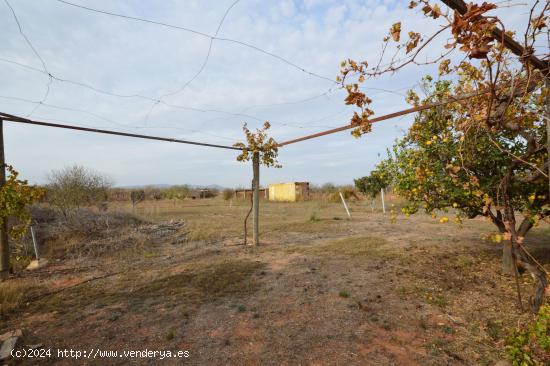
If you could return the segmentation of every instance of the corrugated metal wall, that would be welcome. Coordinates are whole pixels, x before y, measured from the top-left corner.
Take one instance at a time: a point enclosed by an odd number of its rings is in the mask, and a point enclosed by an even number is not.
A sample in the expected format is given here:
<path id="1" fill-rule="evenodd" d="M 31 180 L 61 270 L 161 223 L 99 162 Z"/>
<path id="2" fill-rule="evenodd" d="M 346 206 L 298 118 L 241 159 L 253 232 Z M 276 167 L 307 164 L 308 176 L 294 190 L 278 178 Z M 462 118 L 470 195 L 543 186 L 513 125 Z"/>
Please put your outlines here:
<path id="1" fill-rule="evenodd" d="M 296 201 L 296 188 L 295 183 L 282 183 L 278 184 L 269 184 L 269 201 L 283 201 L 292 202 Z"/>
<path id="2" fill-rule="evenodd" d="M 309 199 L 309 182 L 293 182 L 287 183 L 273 184 L 269 185 L 269 201 L 279 201 L 292 202 L 305 200 Z"/>

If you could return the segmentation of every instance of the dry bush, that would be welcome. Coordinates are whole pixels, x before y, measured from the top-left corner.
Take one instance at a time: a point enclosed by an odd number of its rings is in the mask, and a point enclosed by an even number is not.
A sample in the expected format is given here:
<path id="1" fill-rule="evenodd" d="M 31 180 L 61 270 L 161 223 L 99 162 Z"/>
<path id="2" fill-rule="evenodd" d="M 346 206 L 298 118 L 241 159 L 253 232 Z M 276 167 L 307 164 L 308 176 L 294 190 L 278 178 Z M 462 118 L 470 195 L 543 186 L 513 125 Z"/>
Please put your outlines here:
<path id="1" fill-rule="evenodd" d="M 60 211 L 66 218 L 82 207 L 97 205 L 107 200 L 109 190 L 112 184 L 110 178 L 86 168 L 75 165 L 59 170 L 55 170 L 50 173 L 47 189 L 46 199 L 52 206 Z"/>
<path id="2" fill-rule="evenodd" d="M 98 256 L 110 253 L 114 254 L 122 249 L 142 245 L 145 241 L 145 236 L 139 233 L 137 228 L 148 223 L 130 213 L 112 212 L 100 212 L 82 208 L 74 210 L 67 218 L 61 213 L 51 209 L 38 206 L 32 206 L 30 211 L 36 226 L 36 231 L 40 247 L 40 251 L 48 257 L 61 258 L 87 256 Z M 25 240 L 32 245 L 30 235 Z"/>
<path id="3" fill-rule="evenodd" d="M 230 189 L 224 189 L 223 192 L 223 199 L 226 200 L 226 201 L 231 199 L 234 195 L 234 190 Z"/>
<path id="4" fill-rule="evenodd" d="M 340 193 L 341 192 L 346 200 L 354 199 L 356 200 L 360 200 L 361 196 L 357 190 L 352 186 L 347 185 L 345 186 L 337 186 L 331 183 L 326 183 L 321 186 L 310 186 L 310 200 L 318 200 L 332 202 L 341 202 Z"/>

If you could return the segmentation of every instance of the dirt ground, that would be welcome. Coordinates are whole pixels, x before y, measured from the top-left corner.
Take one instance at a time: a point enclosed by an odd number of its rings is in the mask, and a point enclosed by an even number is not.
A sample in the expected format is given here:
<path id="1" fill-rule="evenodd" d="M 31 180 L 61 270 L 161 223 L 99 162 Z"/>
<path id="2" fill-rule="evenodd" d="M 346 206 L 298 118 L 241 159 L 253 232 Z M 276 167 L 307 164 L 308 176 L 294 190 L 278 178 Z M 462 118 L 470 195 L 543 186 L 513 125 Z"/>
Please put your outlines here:
<path id="1" fill-rule="evenodd" d="M 160 358 L 58 358 L 56 349 L 129 351 L 154 350 L 189 351 L 189 358 L 163 359 L 164 364 L 222 365 L 491 365 L 503 358 L 504 340 L 509 330 L 530 316 L 518 310 L 513 279 L 500 274 L 501 245 L 481 239 L 481 235 L 493 232 L 493 226 L 481 219 L 467 220 L 460 226 L 420 214 L 407 218 L 400 214 L 394 222 L 366 202 L 351 202 L 352 219 L 348 219 L 341 204 L 324 202 L 282 203 L 261 202 L 262 244 L 258 247 L 242 247 L 242 221 L 248 209 L 245 203 L 207 199 L 172 202 L 146 202 L 137 207 L 136 214 L 148 221 L 121 232 L 113 231 L 106 235 L 113 247 L 105 247 L 104 242 L 83 236 L 70 246 L 71 256 L 49 247 L 52 265 L 34 272 L 21 272 L 0 286 L 0 291 L 11 291 L 18 304 L 0 311 L 0 333 L 21 328 L 24 334 L 19 347 L 38 345 L 53 352 L 52 358 L 11 360 L 15 364 L 53 363 L 60 364 L 157 364 Z M 535 256 L 548 268 L 550 264 L 550 228 L 544 224 L 530 232 L 526 242 Z M 524 299 L 532 292 L 532 280 L 524 275 L 521 279 Z M 103 245 L 103 249 L 78 252 L 79 248 Z M 110 210 L 131 211 L 127 205 L 114 205 Z M 83 281 L 107 275 L 89 282 Z"/>

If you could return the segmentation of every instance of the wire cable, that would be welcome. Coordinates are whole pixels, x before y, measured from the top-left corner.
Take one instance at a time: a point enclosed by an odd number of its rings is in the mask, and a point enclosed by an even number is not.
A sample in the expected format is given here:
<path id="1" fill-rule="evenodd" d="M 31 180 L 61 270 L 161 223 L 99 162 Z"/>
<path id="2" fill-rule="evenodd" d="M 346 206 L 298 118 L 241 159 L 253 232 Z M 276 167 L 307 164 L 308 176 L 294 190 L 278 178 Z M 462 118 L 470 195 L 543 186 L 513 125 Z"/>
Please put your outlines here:
<path id="1" fill-rule="evenodd" d="M 0 113 L 0 118 L 5 121 L 49 127 L 74 130 L 97 133 L 145 139 L 170 142 L 218 148 L 242 151 L 244 149 L 231 146 L 207 143 L 171 138 L 138 134 L 129 133 L 117 131 L 107 130 L 70 125 L 58 124 L 42 121 L 36 121 L 1 112 Z"/>
<path id="2" fill-rule="evenodd" d="M 231 10 L 240 0 L 235 0 L 226 10 L 223 16 L 218 24 L 217 28 L 214 34 L 210 39 L 208 50 L 205 58 L 201 66 L 198 71 L 194 74 L 192 78 L 187 81 L 182 87 L 175 91 L 167 93 L 163 95 L 159 98 L 161 100 L 166 97 L 178 94 L 181 92 L 200 75 L 205 68 L 209 60 L 213 46 L 213 42 L 217 36 L 227 16 Z"/>
<path id="3" fill-rule="evenodd" d="M 21 24 L 13 8 L 9 2 L 8 0 L 4 0 L 7 6 L 8 6 L 19 29 L 19 32 L 29 46 L 40 61 L 42 65 L 44 71 L 49 74 L 49 73 L 48 69 L 44 60 L 30 41 L 23 31 Z"/>
<path id="4" fill-rule="evenodd" d="M 159 103 L 171 108 L 204 113 L 217 113 L 227 115 L 232 117 L 241 117 L 259 122 L 263 122 L 269 119 L 267 119 L 240 112 L 233 112 L 210 108 L 210 109 L 178 105 L 164 101 L 160 101 Z M 53 80 L 74 85 L 88 89 L 97 93 L 115 97 L 126 98 L 139 98 L 150 101 L 157 101 L 157 99 L 139 94 L 125 94 L 115 93 L 100 89 L 94 86 L 84 83 L 61 78 L 55 75 L 51 75 Z M 46 74 L 45 72 L 39 69 L 14 61 L 3 58 L 0 58 L 0 61 L 8 63 L 25 68 L 38 73 Z M 330 126 L 323 126 L 319 125 L 315 126 L 302 126 L 282 122 L 270 121 L 273 125 L 280 125 L 288 127 L 299 128 L 303 129 L 311 127 L 319 127 L 326 128 Z M 300 101 L 279 103 L 280 105 L 289 104 L 296 104 L 305 102 L 308 100 L 298 100 Z M 217 117 L 207 121 L 219 120 L 224 118 Z M 38 103 L 38 101 L 29 101 L 34 103 Z M 15 97 L 10 97 L 13 99 L 19 99 Z M 326 91 L 323 95 L 327 95 Z"/>
<path id="5" fill-rule="evenodd" d="M 44 73 L 48 74 L 48 82 L 46 85 L 46 90 L 44 95 L 41 101 L 45 102 L 49 95 L 50 91 L 50 87 L 53 81 L 50 73 L 48 69 L 44 60 L 25 33 L 23 29 L 16 13 L 14 9 L 11 5 L 8 0 L 4 0 L 6 4 L 9 8 L 16 23 L 18 27 L 20 35 L 24 38 L 26 42 L 36 56 L 40 61 L 42 65 Z M 32 109 L 30 113 L 25 116 L 29 117 L 40 107 L 40 103 Z"/>
<path id="6" fill-rule="evenodd" d="M 238 40 L 208 35 L 208 34 L 188 28 L 162 22 L 136 17 L 126 15 L 97 9 L 77 4 L 64 0 L 53 0 L 60 3 L 92 12 L 126 19 L 129 20 L 147 23 L 179 30 L 188 32 L 207 38 L 240 45 L 251 49 L 277 59 L 291 66 L 296 69 L 314 77 L 336 83 L 336 81 L 332 79 L 306 69 L 294 63 L 283 57 L 251 44 Z"/>
<path id="7" fill-rule="evenodd" d="M 40 101 L 35 101 L 23 98 L 17 97 L 6 96 L 0 95 L 0 98 L 5 99 L 18 101 L 32 104 L 36 104 L 35 109 L 40 106 L 61 110 L 82 113 L 88 115 L 117 126 L 127 130 L 138 129 L 154 129 L 158 128 L 165 129 L 172 129 L 181 131 L 188 132 L 198 133 L 215 137 L 234 142 L 237 140 L 235 139 L 198 130 L 190 129 L 185 129 L 177 127 L 167 126 L 157 126 L 159 125 L 151 126 L 141 125 L 139 126 L 127 125 L 119 123 L 113 120 L 99 114 L 82 109 L 60 106 L 42 102 Z M 57 119 L 55 120 L 62 121 Z"/>

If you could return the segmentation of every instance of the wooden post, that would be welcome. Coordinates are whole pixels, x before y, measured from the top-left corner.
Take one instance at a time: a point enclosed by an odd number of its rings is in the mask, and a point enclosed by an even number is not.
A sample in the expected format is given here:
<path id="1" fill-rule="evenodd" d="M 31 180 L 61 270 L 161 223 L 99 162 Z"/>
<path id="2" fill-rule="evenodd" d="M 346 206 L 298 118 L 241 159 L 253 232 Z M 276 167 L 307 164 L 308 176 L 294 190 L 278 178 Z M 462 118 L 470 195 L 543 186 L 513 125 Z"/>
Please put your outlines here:
<path id="1" fill-rule="evenodd" d="M 253 156 L 253 241 L 254 245 L 259 245 L 259 194 L 260 172 L 259 165 L 260 161 L 259 156 L 259 152 L 255 152 Z"/>
<path id="2" fill-rule="evenodd" d="M 9 275 L 9 258 L 10 254 L 9 249 L 7 226 L 7 216 L 0 226 L 0 281 L 6 279 Z M 0 119 L 0 187 L 4 186 L 6 182 L 5 165 L 4 145 L 3 132 L 3 121 L 4 120 Z"/>
<path id="3" fill-rule="evenodd" d="M 340 190 L 339 194 L 345 209 L 349 219 L 350 217 L 351 219 L 351 217 L 348 207 L 346 203 L 343 195 L 341 191 Z"/>

